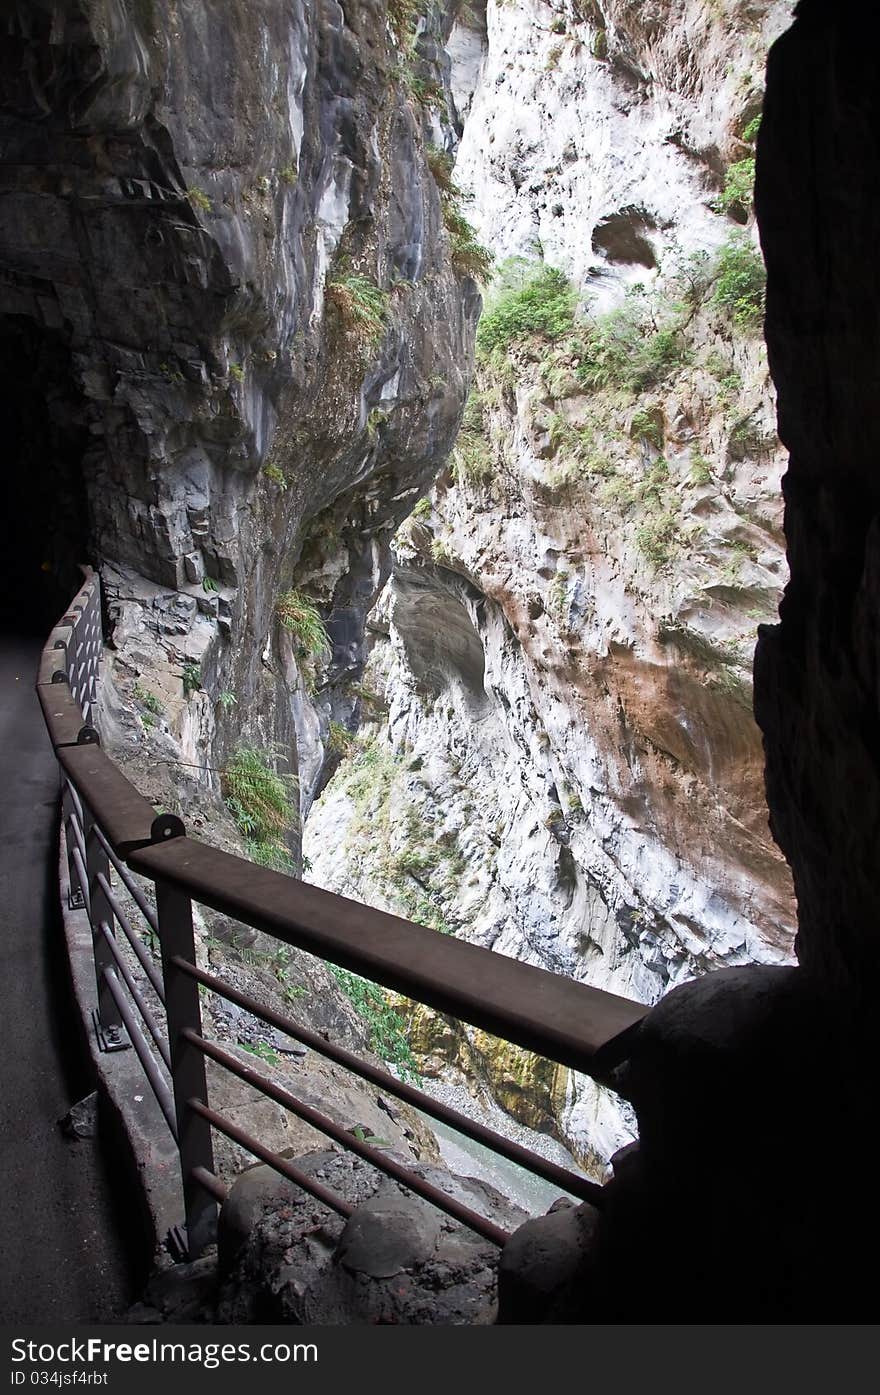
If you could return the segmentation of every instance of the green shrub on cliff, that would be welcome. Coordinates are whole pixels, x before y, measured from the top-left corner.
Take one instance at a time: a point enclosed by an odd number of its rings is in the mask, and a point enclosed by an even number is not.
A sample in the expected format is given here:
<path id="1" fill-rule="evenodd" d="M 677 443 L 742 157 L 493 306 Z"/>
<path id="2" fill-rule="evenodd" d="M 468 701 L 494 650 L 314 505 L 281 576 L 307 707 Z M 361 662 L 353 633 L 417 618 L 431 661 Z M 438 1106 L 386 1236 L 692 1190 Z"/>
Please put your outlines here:
<path id="1" fill-rule="evenodd" d="M 484 312 L 477 330 L 477 348 L 484 357 L 496 349 L 507 349 L 516 342 L 536 335 L 552 343 L 573 331 L 576 292 L 562 271 L 542 263 L 530 264 L 521 258 L 507 260 L 500 268 L 489 306 Z"/>
<path id="2" fill-rule="evenodd" d="M 753 205 L 755 174 L 755 157 L 751 155 L 730 165 L 726 171 L 724 188 L 716 202 L 718 210 L 725 213 L 738 212 L 748 215 Z"/>
<path id="3" fill-rule="evenodd" d="M 441 196 L 457 199 L 461 197 L 461 192 L 453 179 L 453 158 L 449 153 L 437 147 L 429 147 L 426 153 L 426 162 L 433 177 Z"/>
<path id="4" fill-rule="evenodd" d="M 340 756 L 344 756 L 352 750 L 356 740 L 355 734 L 343 723 L 330 719 L 328 729 L 327 746 L 329 751 Z"/>
<path id="5" fill-rule="evenodd" d="M 688 349 L 684 334 L 675 318 L 660 320 L 633 294 L 619 307 L 602 316 L 585 329 L 582 337 L 580 361 L 575 371 L 583 386 L 599 389 L 620 388 L 636 393 L 657 385 L 688 360 Z"/>
<path id="6" fill-rule="evenodd" d="M 400 1077 L 418 1085 L 421 1080 L 417 1064 L 407 1040 L 401 1018 L 386 999 L 384 990 L 377 985 L 333 964 L 327 965 L 369 1030 L 369 1046 L 381 1059 L 395 1066 Z"/>
<path id="7" fill-rule="evenodd" d="M 421 8 L 418 0 L 388 0 L 387 7 L 387 21 L 398 44 L 404 44 L 411 39 Z"/>
<path id="8" fill-rule="evenodd" d="M 450 244 L 450 260 L 455 271 L 460 275 L 470 276 L 478 282 L 485 283 L 491 275 L 494 264 L 494 257 L 490 250 L 477 241 L 475 230 L 462 213 L 454 196 L 441 195 L 441 204 L 444 223 L 449 234 Z"/>
<path id="9" fill-rule="evenodd" d="M 138 681 L 133 685 L 132 695 L 144 711 L 153 716 L 165 716 L 164 706 L 156 694 L 146 688 Z"/>
<path id="10" fill-rule="evenodd" d="M 636 530 L 636 541 L 643 555 L 656 567 L 662 567 L 671 560 L 681 539 L 680 520 L 676 507 L 670 507 L 642 522 Z"/>
<path id="11" fill-rule="evenodd" d="M 766 281 L 766 273 L 761 255 L 749 238 L 743 235 L 735 235 L 724 244 L 717 254 L 715 286 L 711 302 L 718 308 L 724 311 L 738 329 L 746 331 L 756 328 L 763 318 Z"/>
<path id="12" fill-rule="evenodd" d="M 755 154 L 753 152 L 732 164 L 726 169 L 724 189 L 716 201 L 718 211 L 748 216 L 751 212 L 754 200 L 754 189 L 756 166 Z M 756 140 L 761 120 L 760 114 L 748 123 L 742 133 L 742 140 L 750 144 Z"/>
<path id="13" fill-rule="evenodd" d="M 478 389 L 472 388 L 464 410 L 461 427 L 452 456 L 452 468 L 453 478 L 457 484 L 470 483 L 475 485 L 490 479 L 494 472 L 494 462 L 483 412 L 484 400 Z"/>

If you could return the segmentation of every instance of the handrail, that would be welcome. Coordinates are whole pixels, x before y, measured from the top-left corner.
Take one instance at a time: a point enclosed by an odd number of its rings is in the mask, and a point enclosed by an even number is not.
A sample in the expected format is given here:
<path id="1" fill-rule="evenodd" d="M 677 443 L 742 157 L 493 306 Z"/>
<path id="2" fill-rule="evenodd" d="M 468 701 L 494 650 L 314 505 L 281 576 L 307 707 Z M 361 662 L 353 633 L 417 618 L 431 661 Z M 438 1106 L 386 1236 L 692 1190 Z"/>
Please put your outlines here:
<path id="1" fill-rule="evenodd" d="M 203 1038 L 198 995 L 200 981 L 234 1000 L 235 990 L 195 967 L 191 904 L 194 900 L 406 996 L 606 1083 L 627 1052 L 646 1007 L 309 885 L 190 838 L 177 817 L 160 817 L 102 749 L 92 718 L 97 698 L 101 632 L 99 580 L 88 568 L 84 584 L 44 647 L 36 684 L 49 735 L 71 792 L 66 822 L 73 892 L 80 891 L 92 924 L 101 1025 L 117 1036 L 127 1030 L 180 1151 L 189 1255 L 196 1256 L 210 1239 L 223 1184 L 214 1175 L 210 1128 L 226 1133 L 286 1176 L 305 1186 L 304 1174 L 209 1108 L 204 1062 L 207 1055 L 297 1113 L 305 1107 Z M 111 887 L 111 865 L 159 940 L 163 973 L 152 965 Z M 167 1015 L 167 1041 L 125 966 L 114 939 L 117 921 Z M 438 1107 L 421 1092 L 398 1081 L 395 1093 L 438 1117 Z M 160 1053 L 161 1064 L 154 1058 L 123 994 L 125 984 Z M 502 1244 L 506 1236 L 492 1221 L 459 1215 L 486 1237 Z M 156 883 L 157 911 L 153 910 L 126 868 Z M 449 1198 L 420 1182 L 417 1190 L 454 1215 Z M 583 1179 L 579 1194 L 601 1204 L 600 1187 Z M 396 1166 L 368 1147 L 369 1160 L 393 1175 Z M 519 1146 L 495 1147 L 522 1163 L 532 1155 Z M 564 1186 L 565 1170 L 552 1165 L 549 1173 Z M 491 1131 L 472 1126 L 493 1147 Z M 332 1204 L 344 1215 L 351 1210 L 337 1198 Z M 342 1049 L 323 1044 L 332 1060 Z M 297 1035 L 297 1025 L 285 1019 L 284 1028 Z M 341 1131 L 327 1120 L 331 1137 Z"/>
<path id="2" fill-rule="evenodd" d="M 382 1068 L 373 1065 L 259 1002 L 210 973 L 184 961 L 175 960 L 175 966 L 218 995 L 243 1008 L 265 1024 L 291 1037 L 348 1070 L 492 1151 L 581 1198 L 599 1205 L 603 1190 L 600 1185 L 532 1152 L 528 1149 L 464 1115 L 448 1104 L 439 1101 Z"/>
<path id="3" fill-rule="evenodd" d="M 170 883 L 202 904 L 420 1002 L 583 1073 L 600 1076 L 619 1059 L 617 1048 L 647 1010 L 641 1005 L 441 933 L 302 882 L 185 836 L 134 851 L 126 861 L 135 872 Z"/>

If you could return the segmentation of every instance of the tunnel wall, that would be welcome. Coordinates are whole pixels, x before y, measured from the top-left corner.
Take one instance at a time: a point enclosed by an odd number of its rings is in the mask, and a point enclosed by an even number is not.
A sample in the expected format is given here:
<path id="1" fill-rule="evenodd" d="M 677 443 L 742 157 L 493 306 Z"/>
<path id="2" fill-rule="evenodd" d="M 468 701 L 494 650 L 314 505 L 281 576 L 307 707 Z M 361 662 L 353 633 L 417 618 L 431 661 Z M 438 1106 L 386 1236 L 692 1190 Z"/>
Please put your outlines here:
<path id="1" fill-rule="evenodd" d="M 77 564 L 88 559 L 88 531 L 82 461 L 89 439 L 83 398 L 72 372 L 69 345 L 63 331 L 51 329 L 26 316 L 0 315 L 0 439 L 2 443 L 4 508 L 0 511 L 0 548 L 3 582 L 0 592 L 0 614 L 4 628 L 42 634 L 57 620 L 81 582 Z"/>
<path id="2" fill-rule="evenodd" d="M 834 6 L 801 1 L 794 26 L 771 50 L 758 156 L 756 204 L 768 275 L 766 334 L 772 373 L 778 389 L 780 435 L 791 453 L 784 485 L 786 534 L 791 575 L 776 627 L 763 627 L 756 659 L 756 712 L 765 738 L 767 791 L 773 831 L 793 868 L 799 909 L 798 955 L 802 965 L 825 985 L 867 1005 L 880 967 L 880 885 L 877 836 L 880 823 L 880 288 L 880 89 L 875 78 L 880 16 L 848 0 Z"/>

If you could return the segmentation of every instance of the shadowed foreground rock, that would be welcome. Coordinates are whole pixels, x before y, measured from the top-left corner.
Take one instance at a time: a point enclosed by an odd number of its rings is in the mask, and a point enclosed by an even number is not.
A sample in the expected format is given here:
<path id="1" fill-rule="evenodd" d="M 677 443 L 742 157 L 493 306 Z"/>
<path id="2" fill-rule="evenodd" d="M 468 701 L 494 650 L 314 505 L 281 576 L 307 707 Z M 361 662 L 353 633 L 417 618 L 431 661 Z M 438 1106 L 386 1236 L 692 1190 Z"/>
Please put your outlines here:
<path id="1" fill-rule="evenodd" d="M 297 1160 L 297 1165 L 358 1208 L 347 1222 L 298 1188 L 261 1165 L 244 1174 L 231 1191 L 221 1211 L 219 1259 L 224 1278 L 216 1320 L 229 1323 L 289 1322 L 299 1324 L 425 1324 L 484 1325 L 495 1321 L 497 1249 L 355 1157 L 324 1149 Z M 456 1177 L 440 1168 L 419 1166 L 412 1171 L 509 1230 L 515 1229 L 526 1217 L 493 1188 L 474 1179 Z"/>
<path id="2" fill-rule="evenodd" d="M 880 971 L 880 883 L 877 876 L 877 825 L 880 814 L 880 670 L 877 665 L 880 549 L 880 415 L 877 392 L 880 357 L 880 296 L 876 253 L 880 228 L 880 100 L 872 64 L 880 36 L 877 9 L 848 1 L 832 6 L 801 3 L 796 24 L 771 53 L 758 165 L 757 208 L 768 272 L 767 343 L 779 397 L 779 431 L 791 454 L 784 485 L 790 576 L 777 627 L 763 627 L 756 660 L 756 710 L 767 754 L 767 787 L 774 834 L 792 865 L 799 906 L 799 962 L 869 1009 Z"/>
<path id="3" fill-rule="evenodd" d="M 499 1322 L 856 1321 L 872 1317 L 874 1298 L 863 1282 L 863 1254 L 872 1252 L 877 1230 L 871 1210 L 873 1155 L 857 1141 L 866 1135 L 866 1081 L 858 1075 L 858 1042 L 836 1005 L 802 970 L 759 967 L 719 972 L 674 990 L 645 1018 L 616 1084 L 636 1106 L 641 1143 L 618 1154 L 601 1213 L 582 1207 L 531 1221 L 507 1245 L 501 1260 Z M 823 1134 L 822 1119 L 832 1107 L 837 1121 L 834 1134 Z M 844 1156 L 838 1154 L 841 1127 L 855 1142 Z"/>

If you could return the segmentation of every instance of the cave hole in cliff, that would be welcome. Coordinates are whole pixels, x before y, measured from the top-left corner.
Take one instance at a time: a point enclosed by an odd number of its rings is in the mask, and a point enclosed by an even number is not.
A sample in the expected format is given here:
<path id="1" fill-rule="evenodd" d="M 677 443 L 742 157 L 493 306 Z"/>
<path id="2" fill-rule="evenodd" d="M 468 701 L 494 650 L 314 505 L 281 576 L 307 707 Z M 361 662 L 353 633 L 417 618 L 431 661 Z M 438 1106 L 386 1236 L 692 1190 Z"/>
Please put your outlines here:
<path id="1" fill-rule="evenodd" d="M 69 347 L 62 331 L 45 328 L 25 316 L 5 315 L 0 316 L 0 421 L 5 461 L 5 506 L 0 523 L 0 538 L 5 576 L 0 613 L 4 630 L 44 634 L 62 613 L 81 581 L 78 563 L 87 560 L 87 526 L 82 461 L 88 439 L 84 399 L 73 374 Z"/>
<path id="2" fill-rule="evenodd" d="M 395 621 L 405 649 L 409 666 L 424 693 L 437 697 L 454 687 L 474 716 L 486 708 L 485 675 L 485 655 L 482 641 L 464 603 L 467 583 L 460 579 L 448 587 L 402 569 L 398 573 Z"/>

